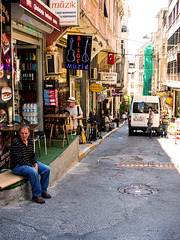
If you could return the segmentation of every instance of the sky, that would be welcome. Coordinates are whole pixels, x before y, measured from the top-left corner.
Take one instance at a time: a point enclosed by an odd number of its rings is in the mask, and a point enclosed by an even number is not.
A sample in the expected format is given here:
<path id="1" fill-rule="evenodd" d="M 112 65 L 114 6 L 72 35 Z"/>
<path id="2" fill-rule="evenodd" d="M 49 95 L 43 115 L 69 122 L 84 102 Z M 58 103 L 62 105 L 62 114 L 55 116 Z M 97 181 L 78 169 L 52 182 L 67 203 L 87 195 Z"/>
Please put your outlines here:
<path id="1" fill-rule="evenodd" d="M 144 42 L 145 44 L 148 40 L 142 38 L 146 35 L 151 37 L 151 33 L 157 31 L 158 25 L 158 20 L 156 17 L 161 8 L 165 8 L 168 7 L 168 0 L 153 0 L 149 1 L 145 0 L 129 0 L 128 3 L 129 3 L 130 15 L 131 16 L 129 20 L 129 47 L 128 49 L 129 59 L 133 59 L 136 53 L 137 53 L 137 49 L 143 45 Z"/>

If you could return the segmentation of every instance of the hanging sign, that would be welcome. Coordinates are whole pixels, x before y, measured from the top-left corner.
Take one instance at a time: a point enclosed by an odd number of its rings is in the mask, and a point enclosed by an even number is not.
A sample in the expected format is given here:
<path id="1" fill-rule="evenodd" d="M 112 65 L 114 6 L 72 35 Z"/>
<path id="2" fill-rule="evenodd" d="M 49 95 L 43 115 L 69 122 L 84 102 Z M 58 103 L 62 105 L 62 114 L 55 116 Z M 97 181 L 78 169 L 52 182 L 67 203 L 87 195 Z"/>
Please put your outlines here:
<path id="1" fill-rule="evenodd" d="M 66 58 L 66 67 L 67 69 L 82 70 L 88 70 L 90 69 L 91 51 L 92 42 L 92 38 L 91 36 L 75 35 L 68 35 L 67 47 Z"/>
<path id="2" fill-rule="evenodd" d="M 102 71 L 101 76 L 101 78 L 100 79 L 103 84 L 112 84 L 110 85 L 115 84 L 117 83 L 117 73 L 112 72 L 110 73 L 103 73 Z"/>
<path id="3" fill-rule="evenodd" d="M 90 85 L 90 90 L 94 92 L 101 92 L 103 90 L 103 86 L 101 84 L 97 83 L 94 83 Z"/>

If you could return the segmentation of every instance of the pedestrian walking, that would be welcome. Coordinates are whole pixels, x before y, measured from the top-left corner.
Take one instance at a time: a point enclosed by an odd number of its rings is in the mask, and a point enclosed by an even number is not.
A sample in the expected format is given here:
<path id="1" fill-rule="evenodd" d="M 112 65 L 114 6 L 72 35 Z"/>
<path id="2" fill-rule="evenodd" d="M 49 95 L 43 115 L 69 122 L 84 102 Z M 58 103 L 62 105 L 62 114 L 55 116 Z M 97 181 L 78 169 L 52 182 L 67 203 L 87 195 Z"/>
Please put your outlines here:
<path id="1" fill-rule="evenodd" d="M 169 115 L 168 115 L 166 110 L 163 110 L 163 113 L 161 117 L 162 119 L 162 123 L 161 128 L 162 126 L 161 135 L 160 137 L 163 138 L 163 137 L 167 138 L 168 137 L 167 134 L 168 126 L 170 122 L 170 120 Z"/>
<path id="2" fill-rule="evenodd" d="M 28 178 L 30 182 L 32 190 L 33 198 L 32 196 L 32 201 L 42 204 L 46 201 L 42 198 L 51 198 L 51 196 L 47 191 L 47 190 L 49 183 L 50 167 L 40 162 L 37 162 L 36 157 L 34 151 L 34 143 L 29 137 L 30 134 L 29 127 L 25 125 L 24 125 L 20 127 L 19 132 L 19 137 L 13 141 L 11 148 L 11 166 L 12 172 L 16 175 L 24 176 Z M 39 175 L 41 176 L 41 180 L 39 180 Z"/>
<path id="3" fill-rule="evenodd" d="M 153 123 L 154 113 L 152 109 L 152 107 L 148 107 L 149 111 L 148 113 L 149 115 L 147 126 L 147 131 L 148 137 L 146 138 L 152 138 L 152 127 Z"/>

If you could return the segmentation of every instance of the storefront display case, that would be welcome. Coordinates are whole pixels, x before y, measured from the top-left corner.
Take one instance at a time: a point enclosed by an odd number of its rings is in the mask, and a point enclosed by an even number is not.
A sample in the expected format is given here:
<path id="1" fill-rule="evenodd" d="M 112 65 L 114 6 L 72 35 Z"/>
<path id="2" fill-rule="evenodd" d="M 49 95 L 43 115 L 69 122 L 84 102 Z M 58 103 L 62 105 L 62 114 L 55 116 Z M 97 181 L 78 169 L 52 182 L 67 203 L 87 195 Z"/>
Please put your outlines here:
<path id="1" fill-rule="evenodd" d="M 21 96 L 22 101 L 22 105 L 25 103 L 33 103 L 37 101 L 36 96 L 36 79 L 37 81 L 36 74 L 37 67 L 36 58 L 36 49 L 18 49 L 17 52 L 18 58 L 20 61 L 20 68 L 21 70 L 19 88 L 19 93 Z"/>

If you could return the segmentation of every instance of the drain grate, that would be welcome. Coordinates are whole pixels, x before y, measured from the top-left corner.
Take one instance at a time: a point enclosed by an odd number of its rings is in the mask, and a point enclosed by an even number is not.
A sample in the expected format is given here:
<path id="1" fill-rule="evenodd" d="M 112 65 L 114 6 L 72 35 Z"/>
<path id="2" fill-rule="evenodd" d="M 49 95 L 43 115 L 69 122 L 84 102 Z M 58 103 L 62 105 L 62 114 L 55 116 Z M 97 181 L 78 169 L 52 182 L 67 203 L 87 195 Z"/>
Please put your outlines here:
<path id="1" fill-rule="evenodd" d="M 151 187 L 144 184 L 134 184 L 136 185 L 132 185 L 125 187 L 119 187 L 117 190 L 121 193 L 131 194 L 137 196 L 146 196 L 153 195 L 159 192 L 157 191 L 159 190 L 155 189 L 151 188 Z"/>

